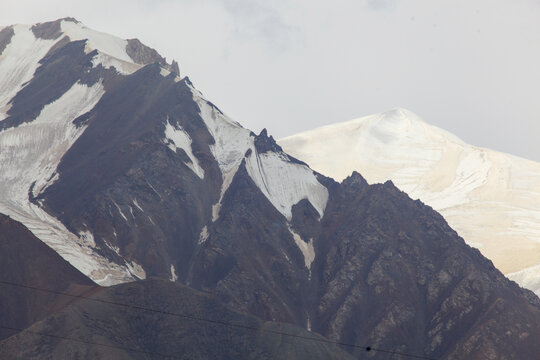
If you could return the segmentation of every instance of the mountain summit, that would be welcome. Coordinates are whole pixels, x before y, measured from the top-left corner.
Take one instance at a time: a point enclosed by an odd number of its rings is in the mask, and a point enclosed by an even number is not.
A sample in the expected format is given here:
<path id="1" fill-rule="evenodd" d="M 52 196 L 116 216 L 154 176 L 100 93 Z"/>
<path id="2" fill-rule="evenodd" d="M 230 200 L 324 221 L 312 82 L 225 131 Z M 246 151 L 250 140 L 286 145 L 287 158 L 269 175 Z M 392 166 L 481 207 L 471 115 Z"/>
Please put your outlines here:
<path id="1" fill-rule="evenodd" d="M 18 25 L 2 28 L 0 38 L 0 109 L 0 212 L 10 217 L 0 225 L 21 230 L 2 238 L 7 247 L 29 231 L 81 272 L 70 269 L 78 283 L 80 272 L 104 287 L 92 288 L 92 296 L 103 300 L 169 309 L 216 319 L 237 319 L 257 327 L 286 328 L 294 334 L 317 333 L 332 341 L 356 346 L 344 348 L 356 357 L 366 356 L 365 346 L 374 348 L 367 356 L 384 360 L 390 351 L 444 359 L 530 358 L 540 352 L 540 302 L 534 294 L 509 281 L 478 251 L 469 247 L 437 212 L 398 189 L 392 182 L 370 185 L 357 171 L 340 183 L 318 173 L 283 150 L 265 130 L 257 135 L 230 119 L 198 91 L 187 77 L 179 77 L 176 65 L 166 63 L 156 52 L 135 41 L 123 40 L 91 30 L 70 18 L 31 26 Z M 248 359 L 250 354 L 291 354 L 298 343 L 283 347 L 279 336 L 270 350 L 262 345 L 251 351 L 257 337 L 237 334 L 225 344 L 216 344 L 228 334 L 195 324 L 162 319 L 168 314 L 144 316 L 128 311 L 113 312 L 109 306 L 95 306 L 87 298 L 48 314 L 38 313 L 40 321 L 1 342 L 4 357 L 23 353 L 38 359 L 42 350 L 59 358 L 115 356 L 113 351 L 97 352 L 92 346 L 94 335 L 114 346 L 127 343 L 146 351 L 198 356 L 208 349 L 193 344 L 212 344 L 227 347 L 227 353 Z M 396 111 L 384 120 L 389 126 L 421 135 L 415 124 L 406 122 Z M 322 345 L 300 353 L 326 359 L 331 349 Z M 68 335 L 91 340 L 77 344 L 57 340 Z M 396 143 L 394 138 L 378 132 L 377 143 Z M 1 258 L 12 272 L 17 272 L 17 264 Z M 21 319 L 23 325 L 38 318 L 34 316 Z M 132 354 L 121 353 L 124 358 L 142 358 Z M 46 333 L 49 337 L 36 337 L 36 333 Z M 74 279 L 60 285 L 68 288 Z M 351 357 L 337 352 L 336 358 Z"/>

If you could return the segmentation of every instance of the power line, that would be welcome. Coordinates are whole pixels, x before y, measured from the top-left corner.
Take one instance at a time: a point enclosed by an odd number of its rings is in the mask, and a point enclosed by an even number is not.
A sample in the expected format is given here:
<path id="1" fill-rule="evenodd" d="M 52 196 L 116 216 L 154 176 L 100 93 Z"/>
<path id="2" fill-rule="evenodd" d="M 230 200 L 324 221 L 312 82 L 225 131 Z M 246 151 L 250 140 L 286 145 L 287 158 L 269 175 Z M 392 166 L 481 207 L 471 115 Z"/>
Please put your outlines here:
<path id="1" fill-rule="evenodd" d="M 91 301 L 128 308 L 156 313 L 164 315 L 174 316 L 187 319 L 215 324 L 223 326 L 263 332 L 278 335 L 286 336 L 294 338 L 319 342 L 360 349 L 363 349 L 368 352 L 373 351 L 419 359 L 428 360 L 437 360 L 437 359 L 419 355 L 410 354 L 402 352 L 382 349 L 342 342 L 326 339 L 287 333 L 275 330 L 261 328 L 253 326 L 245 325 L 210 319 L 189 315 L 154 309 L 146 307 L 93 298 L 83 295 L 75 295 L 57 291 L 21 284 L 0 280 L 0 284 L 8 285 L 43 292 L 80 299 L 85 299 Z"/>

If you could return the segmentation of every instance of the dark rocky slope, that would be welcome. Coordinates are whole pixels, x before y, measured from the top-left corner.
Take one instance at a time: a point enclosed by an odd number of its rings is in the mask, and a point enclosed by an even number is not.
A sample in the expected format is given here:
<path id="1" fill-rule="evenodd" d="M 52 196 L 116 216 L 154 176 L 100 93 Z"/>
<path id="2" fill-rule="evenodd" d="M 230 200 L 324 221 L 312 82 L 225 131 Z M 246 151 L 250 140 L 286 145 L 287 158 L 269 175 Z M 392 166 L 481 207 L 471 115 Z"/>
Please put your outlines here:
<path id="1" fill-rule="evenodd" d="M 540 301 L 531 291 L 524 290 L 504 277 L 478 250 L 471 248 L 451 229 L 440 215 L 419 201 L 413 201 L 390 182 L 369 186 L 361 176 L 355 173 L 334 189 L 318 240 L 321 257 L 314 261 L 314 292 L 319 300 L 314 310 L 316 321 L 313 328 L 332 338 L 371 344 L 376 347 L 391 348 L 447 359 L 509 359 L 532 358 L 540 354 L 540 344 L 536 341 L 540 334 Z"/>
<path id="2" fill-rule="evenodd" d="M 263 197 L 257 196 L 253 184 L 245 172 L 239 171 L 224 200 L 225 216 L 213 225 L 211 234 L 198 253 L 190 277 L 194 286 L 214 291 L 235 307 L 268 318 L 302 324 L 334 340 L 445 359 L 509 359 L 534 358 L 540 351 L 540 345 L 536 340 L 540 334 L 540 302 L 532 292 L 523 289 L 507 279 L 477 250 L 469 247 L 447 224 L 440 215 L 420 202 L 412 200 L 389 182 L 371 186 L 357 173 L 340 184 L 327 180 L 332 195 L 324 217 L 319 223 L 314 209 L 306 201 L 297 205 L 292 221 L 294 229 L 305 239 L 313 238 L 316 256 L 309 274 L 284 222 Z M 379 359 L 385 356 L 374 352 L 369 355 Z"/>
<path id="3" fill-rule="evenodd" d="M 271 204 L 241 165 L 223 199 L 220 218 L 211 222 L 211 206 L 218 201 L 222 177 L 209 148 L 214 141 L 202 121 L 186 80 L 179 82 L 160 76 L 158 67 L 153 64 L 125 78 L 110 90 L 86 119 L 88 128 L 63 159 L 59 167 L 60 179 L 40 196 L 47 207 L 71 229 L 78 230 L 88 224 L 104 254 L 114 259 L 116 255 L 106 244 L 118 245 L 123 256 L 142 265 L 149 276 L 171 277 L 170 264 L 175 267 L 179 281 L 217 294 L 233 307 L 268 320 L 284 321 L 307 327 L 336 340 L 432 356 L 480 357 L 493 353 L 502 358 L 540 352 L 536 339 L 540 334 L 540 314 L 536 298 L 507 280 L 477 251 L 468 247 L 437 213 L 420 203 L 413 201 L 391 184 L 368 186 L 358 174 L 341 184 L 319 177 L 330 190 L 330 199 L 322 220 L 307 200 L 297 204 L 290 222 Z M 186 166 L 187 157 L 169 150 L 163 142 L 164 122 L 168 120 L 185 128 L 193 140 L 193 150 L 205 172 L 204 180 L 199 178 Z M 289 230 L 289 225 L 306 241 L 313 239 L 315 260 L 309 272 L 302 254 Z M 205 242 L 199 242 L 201 229 L 206 224 L 209 236 Z M 261 150 L 279 152 L 278 148 L 266 146 Z M 509 330 L 496 332 L 492 323 Z M 135 198 L 144 211 L 132 206 Z M 260 155 L 249 151 L 245 157 Z"/>
<path id="4" fill-rule="evenodd" d="M 117 80 L 94 109 L 82 119 L 88 128 L 63 158 L 58 168 L 61 178 L 37 198 L 44 199 L 47 207 L 75 232 L 88 226 L 103 254 L 114 260 L 119 257 L 111 246 L 119 247 L 123 257 L 142 265 L 148 276 L 171 277 L 170 265 L 174 266 L 180 279 L 185 279 L 188 263 L 204 223 L 210 221 L 212 204 L 218 201 L 221 178 L 219 169 L 208 148 L 212 139 L 199 116 L 186 80 L 176 83 L 173 76 L 163 79 L 158 65 L 150 65 L 131 75 Z M 172 152 L 164 142 L 165 121 L 182 126 L 192 137 L 194 151 L 206 173 L 205 179 L 198 178 L 185 164 L 189 160 L 183 151 Z"/>
<path id="5" fill-rule="evenodd" d="M 95 284 L 37 238 L 21 224 L 0 213 L 0 281 L 5 282 L 43 288 L 75 295 L 87 294 L 94 288 Z M 73 299 L 53 294 L 13 286 L 0 282 L 0 325 L 15 328 L 24 328 L 71 303 Z M 13 335 L 13 331 L 0 328 L 0 339 Z"/>
<path id="6" fill-rule="evenodd" d="M 162 314 L 84 299 L 61 311 L 33 325 L 26 331 L 0 342 L 0 357 L 14 359 L 166 359 L 290 359 L 351 360 L 350 355 L 328 343 L 289 337 L 269 332 L 273 331 L 324 340 L 321 336 L 306 331 L 295 326 L 261 321 L 255 317 L 232 311 L 210 296 L 179 284 L 161 280 L 148 280 L 100 289 L 91 299 L 109 302 L 115 302 L 207 319 L 223 323 L 229 323 L 266 330 L 259 331 Z M 82 342 L 36 335 L 35 333 L 44 333 L 60 337 L 77 339 Z"/>

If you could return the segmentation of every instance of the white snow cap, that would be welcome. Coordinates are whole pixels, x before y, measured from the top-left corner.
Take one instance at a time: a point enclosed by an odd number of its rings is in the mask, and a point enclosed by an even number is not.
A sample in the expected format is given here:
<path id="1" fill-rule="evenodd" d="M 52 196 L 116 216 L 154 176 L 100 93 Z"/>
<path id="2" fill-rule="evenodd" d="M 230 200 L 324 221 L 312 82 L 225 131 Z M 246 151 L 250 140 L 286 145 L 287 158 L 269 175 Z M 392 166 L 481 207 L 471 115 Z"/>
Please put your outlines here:
<path id="1" fill-rule="evenodd" d="M 79 236 L 68 231 L 62 223 L 48 214 L 29 200 L 28 191 L 31 187 L 34 197 L 59 178 L 56 169 L 62 157 L 85 130 L 85 126 L 77 127 L 73 124 L 73 120 L 92 109 L 106 92 L 101 81 L 91 86 L 76 83 L 55 101 L 45 106 L 33 121 L 0 131 L 0 188 L 0 212 L 8 215 L 21 222 L 41 240 L 47 244 L 78 269 L 98 283 L 108 285 L 144 277 L 144 270 L 134 263 L 127 263 L 121 266 L 112 263 L 95 252 L 92 233 L 86 232 Z M 30 25 L 13 25 L 14 33 L 0 57 L 0 121 L 6 119 L 11 100 L 27 85 L 40 65 L 40 60 L 63 38 L 68 35 L 71 41 L 86 39 L 86 53 L 97 49 L 98 53 L 93 60 L 94 67 L 100 64 L 106 67 L 113 66 L 122 73 L 131 73 L 140 68 L 128 55 L 126 49 L 127 41 L 110 35 L 89 29 L 81 23 L 68 20 L 60 20 L 60 28 L 62 35 L 52 40 L 37 38 Z M 192 155 L 187 146 L 188 140 L 180 130 L 170 133 L 176 145 L 182 146 L 188 155 Z M 203 175 L 195 162 L 191 165 L 198 176 Z"/>

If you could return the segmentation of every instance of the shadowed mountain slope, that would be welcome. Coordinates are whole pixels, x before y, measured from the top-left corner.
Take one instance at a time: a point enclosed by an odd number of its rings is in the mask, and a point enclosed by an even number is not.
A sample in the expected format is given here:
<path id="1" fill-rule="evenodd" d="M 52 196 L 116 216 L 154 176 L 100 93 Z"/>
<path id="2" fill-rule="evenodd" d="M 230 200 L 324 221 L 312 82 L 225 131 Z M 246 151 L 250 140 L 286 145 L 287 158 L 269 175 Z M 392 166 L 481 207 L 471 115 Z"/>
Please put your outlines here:
<path id="1" fill-rule="evenodd" d="M 0 343 L 0 357 L 5 358 L 46 359 L 160 359 L 164 358 L 183 359 L 319 359 L 351 360 L 351 356 L 331 344 L 326 343 L 324 338 L 292 325 L 264 322 L 255 317 L 232 311 L 210 296 L 179 284 L 161 280 L 147 280 L 101 289 L 90 298 L 99 302 L 85 299 L 35 324 L 27 330 Z M 146 311 L 140 308 L 157 309 L 163 312 L 188 315 L 184 317 Z M 321 341 L 316 341 L 281 335 L 271 332 L 282 332 L 296 336 L 314 338 Z M 112 301 L 139 307 L 137 308 L 114 305 Z M 57 338 L 35 335 L 41 333 L 57 336 Z M 209 319 L 214 322 L 201 321 L 189 317 Z M 225 323 L 239 326 L 224 326 Z M 64 338 L 76 339 L 81 341 L 68 340 Z"/>
<path id="2" fill-rule="evenodd" d="M 21 224 L 0 213 L 0 281 L 5 283 L 0 283 L 0 325 L 17 328 L 24 328 L 72 302 L 72 299 L 57 295 L 13 286 L 4 282 L 44 288 L 59 292 L 64 292 L 75 295 L 81 295 L 90 292 L 95 284 L 37 238 Z M 4 329 L 0 329 L 0 339 L 10 336 L 14 332 Z"/>

